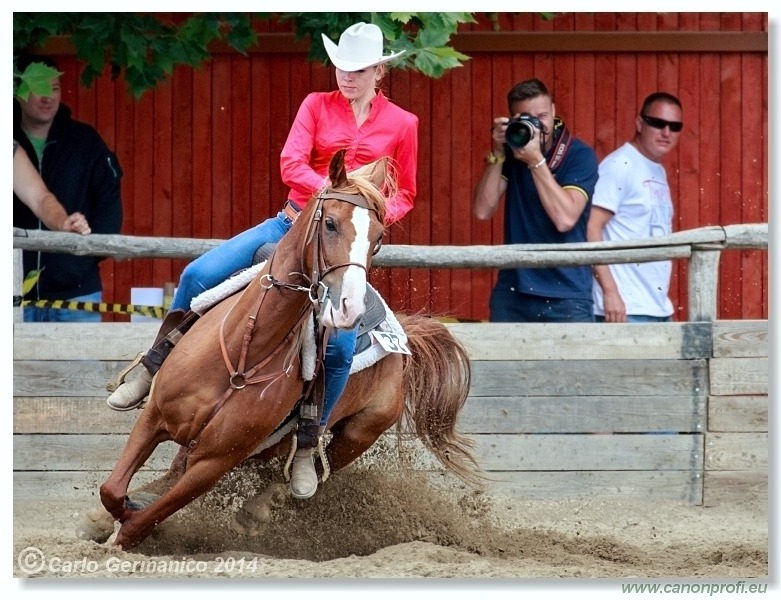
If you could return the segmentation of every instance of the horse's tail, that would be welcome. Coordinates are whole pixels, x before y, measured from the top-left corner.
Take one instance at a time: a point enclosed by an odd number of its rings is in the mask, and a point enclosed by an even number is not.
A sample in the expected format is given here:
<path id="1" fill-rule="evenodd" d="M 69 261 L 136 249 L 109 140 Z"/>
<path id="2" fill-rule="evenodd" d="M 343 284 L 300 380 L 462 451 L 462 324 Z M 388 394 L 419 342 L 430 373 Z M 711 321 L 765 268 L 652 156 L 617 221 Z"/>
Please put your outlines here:
<path id="1" fill-rule="evenodd" d="M 412 314 L 397 316 L 407 336 L 411 355 L 405 357 L 404 376 L 406 396 L 404 418 L 399 421 L 399 428 L 405 422 L 413 426 L 417 436 L 447 469 L 451 470 L 464 482 L 474 487 L 482 487 L 485 479 L 471 451 L 474 446 L 474 441 L 456 431 L 457 418 L 467 399 L 471 383 L 471 367 L 467 351 L 444 324 L 432 318 Z"/>

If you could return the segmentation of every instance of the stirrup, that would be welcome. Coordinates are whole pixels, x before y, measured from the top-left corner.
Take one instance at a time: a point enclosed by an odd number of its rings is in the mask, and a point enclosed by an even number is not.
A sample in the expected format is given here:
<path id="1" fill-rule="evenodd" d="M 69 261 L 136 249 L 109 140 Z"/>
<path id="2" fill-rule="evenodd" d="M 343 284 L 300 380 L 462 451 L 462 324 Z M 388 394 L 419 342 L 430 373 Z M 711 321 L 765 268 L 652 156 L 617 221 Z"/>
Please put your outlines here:
<path id="1" fill-rule="evenodd" d="M 137 366 L 141 362 L 145 355 L 143 352 L 137 354 L 134 360 L 118 375 L 116 379 L 109 381 L 104 388 L 109 392 L 115 392 L 117 388 L 125 382 L 126 377 L 131 370 Z"/>
<path id="2" fill-rule="evenodd" d="M 328 460 L 326 456 L 325 449 L 324 436 L 320 435 L 318 438 L 318 444 L 317 449 L 320 459 L 323 470 L 323 472 L 320 478 L 320 482 L 322 483 L 326 481 L 330 475 L 330 466 Z"/>

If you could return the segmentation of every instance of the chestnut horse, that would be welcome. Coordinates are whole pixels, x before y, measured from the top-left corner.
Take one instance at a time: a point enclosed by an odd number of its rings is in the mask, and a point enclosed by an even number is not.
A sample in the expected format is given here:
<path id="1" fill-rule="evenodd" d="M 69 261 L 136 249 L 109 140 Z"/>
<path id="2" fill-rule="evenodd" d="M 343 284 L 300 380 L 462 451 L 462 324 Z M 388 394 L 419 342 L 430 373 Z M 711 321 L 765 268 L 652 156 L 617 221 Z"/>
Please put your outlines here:
<path id="1" fill-rule="evenodd" d="M 126 550 L 142 542 L 158 524 L 213 487 L 223 475 L 249 457 L 267 459 L 286 454 L 295 433 L 289 433 L 266 449 L 263 444 L 294 411 L 305 387 L 300 348 L 322 301 L 318 319 L 320 327 L 352 327 L 364 313 L 367 271 L 382 238 L 387 164 L 383 158 L 367 168 L 349 175 L 345 172 L 342 150 L 330 161 L 330 186 L 310 201 L 251 284 L 210 308 L 175 347 L 155 377 L 147 405 L 136 421 L 114 470 L 100 488 L 101 503 L 120 526 L 115 542 Z M 332 436 L 325 452 L 332 472 L 347 466 L 370 447 L 385 430 L 404 421 L 445 466 L 470 484 L 479 481 L 478 468 L 470 452 L 471 442 L 456 431 L 456 421 L 469 391 L 471 372 L 467 352 L 441 322 L 422 316 L 403 316 L 398 319 L 408 338 L 410 354 L 390 353 L 371 366 L 351 375 L 347 387 L 327 423 Z M 161 442 L 173 440 L 181 447 L 167 474 L 146 488 L 155 492 L 152 501 L 139 502 L 127 497 L 131 479 Z"/>

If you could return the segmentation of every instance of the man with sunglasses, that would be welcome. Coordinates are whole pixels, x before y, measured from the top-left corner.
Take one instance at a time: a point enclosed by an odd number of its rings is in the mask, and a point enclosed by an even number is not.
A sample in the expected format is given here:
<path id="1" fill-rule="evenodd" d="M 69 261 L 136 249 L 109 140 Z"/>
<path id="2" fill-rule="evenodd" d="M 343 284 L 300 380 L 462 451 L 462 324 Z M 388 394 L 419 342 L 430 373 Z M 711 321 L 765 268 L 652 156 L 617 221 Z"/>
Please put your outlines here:
<path id="1" fill-rule="evenodd" d="M 674 96 L 665 92 L 656 92 L 646 97 L 639 115 L 635 119 L 635 137 L 604 158 L 599 167 L 599 176 L 594 193 L 587 229 L 587 241 L 625 240 L 669 235 L 672 231 L 673 207 L 665 169 L 661 163 L 662 159 L 677 146 L 683 125 L 681 102 Z M 593 297 L 596 322 L 659 322 L 672 320 L 673 307 L 668 295 L 672 265 L 671 261 L 593 266 Z"/>

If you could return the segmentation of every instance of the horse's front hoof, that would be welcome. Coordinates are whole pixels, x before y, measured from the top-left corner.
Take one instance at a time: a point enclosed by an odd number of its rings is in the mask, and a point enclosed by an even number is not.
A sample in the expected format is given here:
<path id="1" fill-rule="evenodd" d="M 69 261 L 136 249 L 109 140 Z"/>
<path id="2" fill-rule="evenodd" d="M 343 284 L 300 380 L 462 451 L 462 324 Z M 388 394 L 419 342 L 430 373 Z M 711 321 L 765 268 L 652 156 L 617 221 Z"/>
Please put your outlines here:
<path id="1" fill-rule="evenodd" d="M 114 532 L 115 520 L 108 512 L 103 509 L 94 509 L 87 513 L 81 523 L 76 527 L 76 535 L 79 539 L 101 543 L 106 542 Z"/>
<path id="2" fill-rule="evenodd" d="M 138 511 L 145 509 L 158 499 L 160 496 L 147 492 L 137 492 L 133 494 L 133 498 L 126 497 L 124 505 L 127 510 Z"/>
<path id="3" fill-rule="evenodd" d="M 230 527 L 233 532 L 243 536 L 257 537 L 260 533 L 261 525 L 270 521 L 270 512 L 267 519 L 259 518 L 253 514 L 243 505 L 232 517 Z"/>

